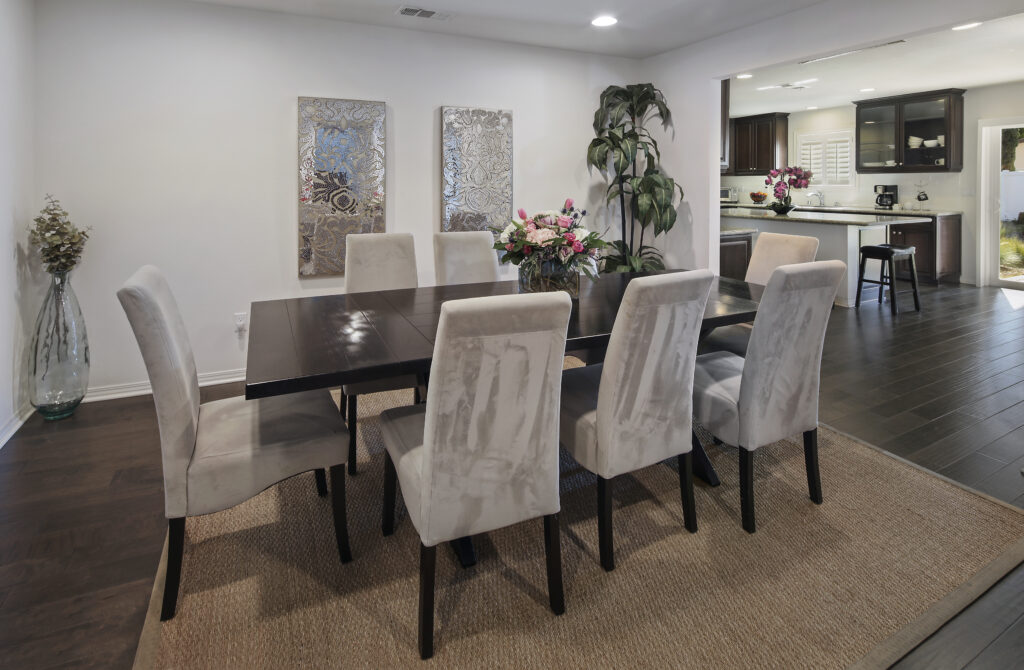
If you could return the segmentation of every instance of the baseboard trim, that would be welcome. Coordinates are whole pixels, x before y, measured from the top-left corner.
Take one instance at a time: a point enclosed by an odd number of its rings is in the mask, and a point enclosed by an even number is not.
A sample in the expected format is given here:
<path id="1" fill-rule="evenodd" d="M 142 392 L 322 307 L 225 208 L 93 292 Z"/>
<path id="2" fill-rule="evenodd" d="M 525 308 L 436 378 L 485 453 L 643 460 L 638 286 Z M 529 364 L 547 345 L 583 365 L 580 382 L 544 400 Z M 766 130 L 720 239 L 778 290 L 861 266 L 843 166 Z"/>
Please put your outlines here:
<path id="1" fill-rule="evenodd" d="M 17 431 L 31 416 L 34 410 L 30 405 L 22 408 L 2 426 L 0 426 L 0 450 Z"/>
<path id="2" fill-rule="evenodd" d="M 151 394 L 152 390 L 149 381 L 93 387 L 89 388 L 83 401 L 86 403 Z M 245 379 L 245 369 L 238 369 L 198 374 L 199 386 L 204 386 L 241 381 Z"/>

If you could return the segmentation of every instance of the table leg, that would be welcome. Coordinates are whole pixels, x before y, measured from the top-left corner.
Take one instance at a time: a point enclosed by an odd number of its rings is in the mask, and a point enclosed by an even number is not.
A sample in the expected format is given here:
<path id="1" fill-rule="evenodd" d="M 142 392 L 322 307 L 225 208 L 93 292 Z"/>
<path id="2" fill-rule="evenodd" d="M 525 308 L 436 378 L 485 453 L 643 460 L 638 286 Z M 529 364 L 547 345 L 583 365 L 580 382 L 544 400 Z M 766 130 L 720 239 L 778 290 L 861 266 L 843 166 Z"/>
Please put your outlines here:
<path id="1" fill-rule="evenodd" d="M 696 434 L 692 434 L 693 468 L 693 474 L 700 479 L 711 486 L 715 487 L 720 485 L 720 480 Z"/>
<path id="2" fill-rule="evenodd" d="M 477 562 L 477 558 L 475 550 L 473 546 L 471 537 L 465 537 L 450 541 L 449 544 L 459 561 L 461 567 L 466 568 L 474 566 Z"/>

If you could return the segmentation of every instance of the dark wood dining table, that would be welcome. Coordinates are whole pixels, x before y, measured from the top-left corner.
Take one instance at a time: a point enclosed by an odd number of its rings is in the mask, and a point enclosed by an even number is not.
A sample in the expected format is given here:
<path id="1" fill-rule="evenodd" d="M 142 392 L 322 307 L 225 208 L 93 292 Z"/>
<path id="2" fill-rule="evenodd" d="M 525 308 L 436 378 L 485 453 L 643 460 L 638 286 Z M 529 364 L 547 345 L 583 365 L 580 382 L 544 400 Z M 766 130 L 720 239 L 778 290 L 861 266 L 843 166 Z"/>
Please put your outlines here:
<path id="1" fill-rule="evenodd" d="M 245 388 L 248 400 L 409 374 L 428 376 L 442 304 L 448 300 L 519 293 L 518 281 L 504 281 L 346 294 L 339 294 L 261 301 L 251 304 Z M 574 300 L 567 334 L 566 351 L 598 359 L 607 345 L 623 293 L 633 274 L 608 274 L 593 280 L 581 278 L 579 300 Z M 702 325 L 702 334 L 723 326 L 753 321 L 763 286 L 721 277 L 714 280 Z M 719 479 L 699 442 L 694 438 L 694 474 L 714 487 Z M 462 550 L 460 560 L 472 563 Z"/>

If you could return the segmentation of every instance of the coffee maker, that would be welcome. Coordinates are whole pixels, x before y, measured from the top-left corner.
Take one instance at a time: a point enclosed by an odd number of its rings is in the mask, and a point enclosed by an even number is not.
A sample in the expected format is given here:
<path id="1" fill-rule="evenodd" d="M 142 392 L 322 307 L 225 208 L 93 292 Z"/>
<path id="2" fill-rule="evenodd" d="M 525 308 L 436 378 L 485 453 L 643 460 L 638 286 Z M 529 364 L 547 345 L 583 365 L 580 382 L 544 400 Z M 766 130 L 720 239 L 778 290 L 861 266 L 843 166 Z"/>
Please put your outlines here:
<path id="1" fill-rule="evenodd" d="M 874 190 L 876 194 L 876 208 L 883 209 L 892 210 L 894 205 L 898 202 L 898 187 L 895 185 L 875 185 Z"/>

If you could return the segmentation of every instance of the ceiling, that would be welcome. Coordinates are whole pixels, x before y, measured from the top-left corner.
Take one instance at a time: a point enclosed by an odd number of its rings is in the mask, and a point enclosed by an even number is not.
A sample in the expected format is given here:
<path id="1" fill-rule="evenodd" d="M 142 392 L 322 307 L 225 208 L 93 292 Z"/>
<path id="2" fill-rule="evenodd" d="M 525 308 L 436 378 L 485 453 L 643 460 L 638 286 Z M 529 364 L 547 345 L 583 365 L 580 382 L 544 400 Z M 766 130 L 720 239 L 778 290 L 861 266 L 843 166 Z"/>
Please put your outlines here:
<path id="1" fill-rule="evenodd" d="M 960 31 L 947 30 L 905 38 L 905 43 L 886 46 L 815 63 L 782 65 L 751 71 L 752 78 L 731 80 L 730 116 L 736 117 L 769 112 L 797 112 L 815 106 L 821 109 L 846 105 L 857 100 L 946 88 L 970 88 L 1013 81 L 1024 80 L 1024 36 L 1024 13 L 984 23 L 976 28 Z M 759 87 L 804 81 L 818 79 L 804 84 L 806 88 L 780 88 L 758 91 Z M 874 91 L 860 92 L 873 87 Z"/>
<path id="2" fill-rule="evenodd" d="M 198 0 L 210 4 L 250 8 L 337 19 L 359 23 L 403 28 L 618 56 L 647 57 L 818 4 L 823 0 L 510 0 L 500 2 L 489 0 L 301 0 Z M 444 20 L 398 16 L 398 9 L 409 6 L 432 10 L 449 16 Z M 590 26 L 590 20 L 601 14 L 615 15 L 620 21 L 615 27 L 601 29 Z"/>

